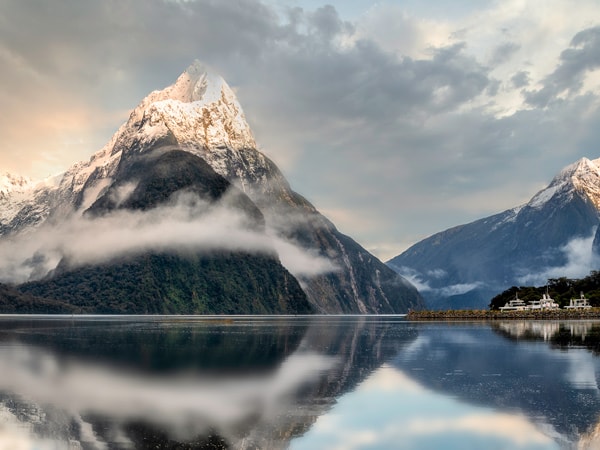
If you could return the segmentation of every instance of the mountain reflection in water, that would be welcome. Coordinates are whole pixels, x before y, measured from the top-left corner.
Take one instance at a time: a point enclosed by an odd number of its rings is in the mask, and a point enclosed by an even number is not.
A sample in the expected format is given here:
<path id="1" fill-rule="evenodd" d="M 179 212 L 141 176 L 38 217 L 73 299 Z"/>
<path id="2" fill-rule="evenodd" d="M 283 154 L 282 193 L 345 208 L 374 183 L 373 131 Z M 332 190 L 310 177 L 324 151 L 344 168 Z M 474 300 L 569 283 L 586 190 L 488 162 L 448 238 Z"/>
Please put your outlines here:
<path id="1" fill-rule="evenodd" d="M 413 323 L 397 317 L 332 317 L 158 317 L 65 319 L 0 317 L 0 450 L 61 449 L 227 448 L 244 449 L 364 449 L 511 449 L 543 450 L 600 448 L 600 391 L 598 386 L 600 322 L 573 322 Z"/>
<path id="2" fill-rule="evenodd" d="M 381 364 L 395 355 L 417 336 L 412 327 L 395 327 L 399 319 L 340 318 L 239 317 L 235 318 L 161 318 L 62 320 L 19 318 L 0 318 L 0 449 L 71 448 L 285 448 L 292 437 L 304 433 L 317 418 L 328 410 L 338 397 L 351 390 Z"/>
<path id="3" fill-rule="evenodd" d="M 423 324 L 419 329 L 419 337 L 394 359 L 393 366 L 408 374 L 422 386 L 467 403 L 527 417 L 546 435 L 551 437 L 562 449 L 600 449 L 600 391 L 598 385 L 600 365 L 597 355 L 600 332 L 600 322 L 571 322 L 507 321 L 488 324 L 455 323 L 451 324 Z"/>

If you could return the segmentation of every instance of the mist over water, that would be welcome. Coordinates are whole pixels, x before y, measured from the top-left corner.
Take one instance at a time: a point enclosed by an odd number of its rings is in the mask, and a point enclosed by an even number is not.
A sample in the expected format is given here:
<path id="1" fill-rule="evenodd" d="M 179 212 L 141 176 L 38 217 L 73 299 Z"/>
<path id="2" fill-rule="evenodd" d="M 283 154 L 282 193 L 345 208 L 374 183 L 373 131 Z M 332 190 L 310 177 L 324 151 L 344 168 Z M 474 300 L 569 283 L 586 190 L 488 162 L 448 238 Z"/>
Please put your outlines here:
<path id="1" fill-rule="evenodd" d="M 534 449 L 595 448 L 600 435 L 600 392 L 596 381 L 599 372 L 600 322 L 561 323 L 515 322 L 492 324 L 463 323 L 459 324 L 413 323 L 394 316 L 246 317 L 97 317 L 76 318 L 0 317 L 0 449 L 225 448 L 361 449 L 366 448 L 455 448 L 459 449 L 502 448 Z"/>

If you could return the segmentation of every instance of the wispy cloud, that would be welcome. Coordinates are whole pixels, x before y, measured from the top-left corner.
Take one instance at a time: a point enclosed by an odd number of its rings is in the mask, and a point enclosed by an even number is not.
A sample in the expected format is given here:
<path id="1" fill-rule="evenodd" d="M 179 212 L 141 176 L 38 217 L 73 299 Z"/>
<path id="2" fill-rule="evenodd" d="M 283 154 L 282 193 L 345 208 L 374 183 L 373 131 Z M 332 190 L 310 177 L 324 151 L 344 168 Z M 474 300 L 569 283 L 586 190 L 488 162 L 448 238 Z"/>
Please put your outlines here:
<path id="1" fill-rule="evenodd" d="M 548 279 L 564 277 L 571 278 L 581 278 L 587 275 L 596 268 L 592 250 L 592 245 L 594 238 L 596 229 L 594 228 L 590 236 L 575 238 L 570 241 L 560 248 L 567 262 L 563 265 L 559 266 L 542 267 L 539 272 L 524 273 L 519 276 L 518 280 L 521 284 L 528 285 L 542 285 L 546 284 Z"/>
<path id="2" fill-rule="evenodd" d="M 103 263 L 115 258 L 149 252 L 176 252 L 181 253 L 218 251 L 222 250 L 267 253 L 279 257 L 282 263 L 292 274 L 310 276 L 335 270 L 333 263 L 326 258 L 283 239 L 272 232 L 266 232 L 249 226 L 248 219 L 241 211 L 226 207 L 227 200 L 215 205 L 208 204 L 190 194 L 177 196 L 172 203 L 146 211 L 117 210 L 103 216 L 92 218 L 75 214 L 66 220 L 58 223 L 48 223 L 36 229 L 17 235 L 0 238 L 0 254 L 5 255 L 0 262 L 0 279 L 5 282 L 17 283 L 43 277 L 56 267 L 63 258 L 72 266 Z"/>
<path id="3" fill-rule="evenodd" d="M 527 102 L 533 106 L 546 107 L 550 102 L 563 100 L 568 97 L 578 94 L 585 84 L 586 78 L 589 74 L 600 67 L 600 25 L 579 31 L 571 41 L 569 47 L 561 52 L 559 66 L 543 80 L 541 89 L 526 92 L 525 97 Z"/>
<path id="4" fill-rule="evenodd" d="M 402 276 L 406 278 L 421 292 L 426 293 L 430 293 L 437 296 L 447 297 L 464 294 L 480 287 L 485 286 L 483 282 L 460 283 L 440 286 L 444 277 L 448 275 L 443 269 L 435 269 L 428 271 L 425 275 L 416 270 L 405 266 L 395 268 Z M 435 288 L 431 285 L 434 280 L 436 285 Z M 433 281 L 426 281 L 429 279 Z"/>

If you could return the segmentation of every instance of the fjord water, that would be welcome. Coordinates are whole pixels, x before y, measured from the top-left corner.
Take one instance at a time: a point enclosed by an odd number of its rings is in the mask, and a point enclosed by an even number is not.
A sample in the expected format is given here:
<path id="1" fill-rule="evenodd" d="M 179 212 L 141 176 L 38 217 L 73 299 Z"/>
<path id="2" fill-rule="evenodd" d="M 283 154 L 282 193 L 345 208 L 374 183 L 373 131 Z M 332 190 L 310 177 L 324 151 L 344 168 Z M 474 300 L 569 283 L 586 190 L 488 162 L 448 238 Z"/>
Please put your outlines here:
<path id="1" fill-rule="evenodd" d="M 598 388 L 600 336 L 600 322 L 413 323 L 394 316 L 261 317 L 4 317 L 0 318 L 0 449 L 188 448 L 397 449 L 539 449 L 600 448 L 600 392 Z"/>

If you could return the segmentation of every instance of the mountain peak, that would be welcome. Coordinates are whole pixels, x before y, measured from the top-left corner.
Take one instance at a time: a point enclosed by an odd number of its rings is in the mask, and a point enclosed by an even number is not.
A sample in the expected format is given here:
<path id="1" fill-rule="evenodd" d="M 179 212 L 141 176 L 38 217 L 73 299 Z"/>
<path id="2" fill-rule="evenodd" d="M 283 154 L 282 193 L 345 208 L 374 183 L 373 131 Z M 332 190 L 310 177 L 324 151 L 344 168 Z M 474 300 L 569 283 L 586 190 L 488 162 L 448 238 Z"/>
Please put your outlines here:
<path id="1" fill-rule="evenodd" d="M 161 91 L 155 91 L 151 96 L 157 96 L 152 101 L 172 99 L 185 103 L 199 102 L 206 104 L 217 102 L 220 98 L 224 90 L 232 94 L 231 90 L 223 78 L 210 72 L 197 60 L 196 60 L 181 74 L 173 85 L 169 86 Z"/>
<path id="2" fill-rule="evenodd" d="M 592 245 L 600 216 L 600 160 L 581 159 L 565 167 L 556 175 L 548 186 L 540 191 L 525 205 L 440 232 L 415 244 L 400 255 L 389 261 L 390 266 L 416 279 L 423 286 L 429 301 L 428 308 L 458 309 L 468 307 L 480 309 L 488 306 L 491 298 L 511 286 L 521 286 L 531 284 L 541 285 L 551 278 L 578 278 L 595 268 L 595 256 Z"/>
<path id="3" fill-rule="evenodd" d="M 555 179 L 560 179 L 578 177 L 585 176 L 591 173 L 596 173 L 600 171 L 600 169 L 597 163 L 600 162 L 600 160 L 593 161 L 585 157 L 582 157 L 577 161 L 567 166 L 562 170 Z"/>
<path id="4" fill-rule="evenodd" d="M 11 174 L 7 172 L 0 174 L 0 197 L 5 196 L 14 191 L 20 191 L 25 190 L 30 187 L 32 183 L 30 179 L 20 176 Z"/>
<path id="5" fill-rule="evenodd" d="M 567 200 L 576 192 L 583 194 L 598 208 L 600 208 L 600 159 L 592 160 L 584 157 L 565 167 L 557 174 L 549 185 L 534 196 L 528 205 L 535 208 L 540 208 L 550 199 L 562 196 Z"/>
<path id="6" fill-rule="evenodd" d="M 195 61 L 178 78 L 175 83 L 161 90 L 150 93 L 131 113 L 127 126 L 135 139 L 145 141 L 155 140 L 168 136 L 173 137 L 181 145 L 200 147 L 210 151 L 219 148 L 228 148 L 236 150 L 256 147 L 255 141 L 240 104 L 235 94 L 222 77 L 206 70 L 199 61 Z"/>
<path id="7" fill-rule="evenodd" d="M 573 186 L 580 192 L 585 194 L 598 210 L 600 210 L 600 167 L 598 164 L 600 160 L 596 160 L 592 161 L 586 158 L 582 158 L 577 162 L 577 166 L 572 177 Z"/>

